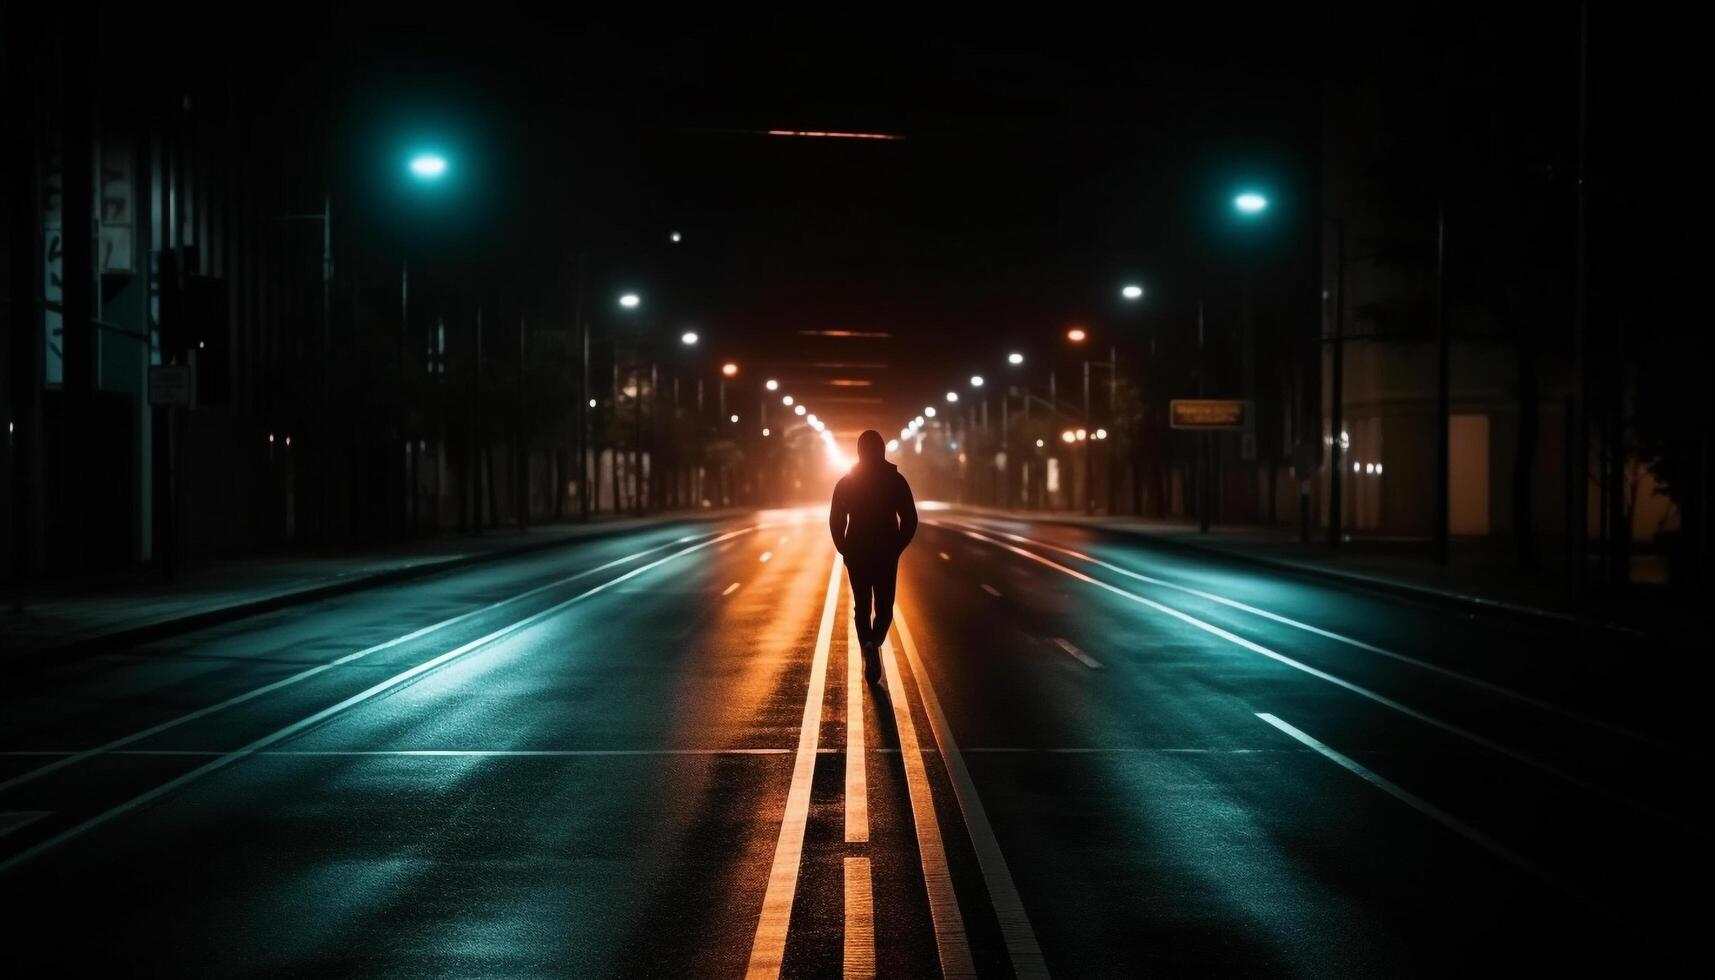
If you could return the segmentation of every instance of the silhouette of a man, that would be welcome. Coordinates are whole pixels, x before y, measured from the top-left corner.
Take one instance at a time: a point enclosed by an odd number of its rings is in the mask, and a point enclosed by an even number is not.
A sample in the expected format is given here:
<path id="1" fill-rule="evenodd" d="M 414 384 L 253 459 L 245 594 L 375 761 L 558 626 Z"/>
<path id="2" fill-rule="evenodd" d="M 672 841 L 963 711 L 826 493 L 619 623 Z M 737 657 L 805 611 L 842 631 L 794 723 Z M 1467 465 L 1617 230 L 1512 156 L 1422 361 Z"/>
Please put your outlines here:
<path id="1" fill-rule="evenodd" d="M 835 485 L 828 522 L 835 546 L 844 558 L 855 603 L 855 625 L 868 679 L 873 683 L 880 674 L 879 647 L 886 638 L 892 619 L 898 558 L 911 540 L 919 523 L 909 484 L 884 457 L 885 446 L 880 433 L 868 429 L 858 437 L 858 463 Z"/>

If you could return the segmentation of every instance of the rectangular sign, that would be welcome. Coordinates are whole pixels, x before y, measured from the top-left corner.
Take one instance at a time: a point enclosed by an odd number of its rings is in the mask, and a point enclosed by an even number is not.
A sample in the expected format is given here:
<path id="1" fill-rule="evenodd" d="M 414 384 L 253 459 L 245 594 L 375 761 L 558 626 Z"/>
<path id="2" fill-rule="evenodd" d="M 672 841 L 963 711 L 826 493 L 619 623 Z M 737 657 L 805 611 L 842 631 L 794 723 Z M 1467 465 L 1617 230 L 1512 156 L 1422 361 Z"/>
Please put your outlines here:
<path id="1" fill-rule="evenodd" d="M 1209 430 L 1243 430 L 1250 428 L 1251 412 L 1251 402 L 1241 400 L 1186 399 L 1175 399 L 1170 401 L 1170 427 L 1174 429 Z"/>
<path id="2" fill-rule="evenodd" d="M 149 386 L 150 404 L 160 406 L 192 407 L 194 400 L 194 376 L 192 367 L 188 365 L 156 365 L 149 368 Z"/>

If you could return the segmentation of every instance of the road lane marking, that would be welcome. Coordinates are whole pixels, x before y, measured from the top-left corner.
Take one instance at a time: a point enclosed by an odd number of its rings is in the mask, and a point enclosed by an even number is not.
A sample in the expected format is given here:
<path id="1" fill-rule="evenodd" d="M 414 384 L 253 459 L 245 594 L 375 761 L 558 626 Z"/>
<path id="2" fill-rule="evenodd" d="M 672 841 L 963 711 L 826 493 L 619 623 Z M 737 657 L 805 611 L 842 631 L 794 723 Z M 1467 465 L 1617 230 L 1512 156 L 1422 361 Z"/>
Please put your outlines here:
<path id="1" fill-rule="evenodd" d="M 728 596 L 739 589 L 742 583 L 735 581 L 723 590 L 721 594 L 722 597 Z"/>
<path id="2" fill-rule="evenodd" d="M 1065 638 L 1053 638 L 1054 643 L 1070 656 L 1092 669 L 1101 669 L 1101 663 L 1089 655 Z"/>
<path id="3" fill-rule="evenodd" d="M 1348 771 L 1488 852 L 1544 883 L 1563 892 L 1610 919 L 1658 942 L 1660 938 L 1644 929 L 1621 910 L 1534 862 L 1441 808 L 1406 790 L 1271 713 L 1258 712 L 1256 717 Z"/>
<path id="4" fill-rule="evenodd" d="M 319 674 L 436 632 L 510 604 L 685 542 L 696 537 L 692 536 L 631 554 L 557 580 L 349 654 L 243 693 L 71 755 L 58 761 L 0 782 L 0 792 L 22 785 L 53 772 L 154 736 L 184 724 L 244 703 L 308 679 Z M 713 539 L 719 541 L 754 528 L 744 528 L 731 534 Z"/>
<path id="5" fill-rule="evenodd" d="M 983 591 L 994 597 L 999 598 L 1001 594 L 998 589 L 991 585 L 983 582 L 980 586 Z"/>
<path id="6" fill-rule="evenodd" d="M 942 835 L 908 699 L 890 641 L 881 645 L 881 654 L 902 757 L 939 960 L 944 978 L 976 977 L 975 967 L 947 861 Z M 903 641 L 903 625 L 896 612 L 895 622 Z"/>
<path id="7" fill-rule="evenodd" d="M 53 811 L 34 810 L 32 811 L 14 811 L 0 812 L 0 837 L 4 837 L 51 815 Z"/>
<path id="8" fill-rule="evenodd" d="M 843 962 L 843 976 L 849 980 L 870 980 L 876 976 L 875 950 L 873 924 L 873 905 L 870 860 L 866 857 L 845 857 L 844 862 L 844 910 L 845 920 Z"/>
<path id="9" fill-rule="evenodd" d="M 707 755 L 785 755 L 794 752 L 794 748 L 756 747 L 725 748 L 580 749 L 421 749 L 371 750 L 349 749 L 307 750 L 261 750 L 251 754 L 256 757 L 380 757 L 393 756 L 416 757 L 565 757 Z M 121 757 L 215 757 L 227 755 L 230 749 L 130 749 L 114 751 L 111 755 Z M 32 750 L 26 751 L 0 752 L 0 756 L 50 756 L 75 754 L 70 752 Z M 830 754 L 837 750 L 827 749 Z"/>
<path id="10" fill-rule="evenodd" d="M 845 842 L 860 843 L 869 841 L 869 825 L 867 801 L 867 784 L 863 696 L 865 685 L 861 652 L 855 628 L 855 617 L 848 617 L 846 689 L 845 826 Z"/>
<path id="11" fill-rule="evenodd" d="M 1242 611 L 1437 674 L 1575 721 L 1681 754 L 1696 757 L 1695 753 L 1655 737 L 1597 717 L 1523 693 L 1490 681 L 1285 616 L 1223 596 L 1140 573 L 1075 550 L 982 525 L 971 525 L 950 521 L 943 525 L 960 529 L 962 533 L 970 534 L 969 528 L 977 527 L 1016 542 L 1031 545 L 1070 556 L 1139 581 L 1188 594 Z M 944 522 L 928 522 L 939 526 Z"/>
<path id="12" fill-rule="evenodd" d="M 66 830 L 0 862 L 0 876 L 54 848 L 277 743 L 290 738 L 376 696 L 392 690 L 447 663 L 552 617 L 575 604 L 675 559 L 699 550 L 717 541 L 734 538 L 751 530 L 746 528 L 674 552 L 615 577 L 541 611 L 405 670 L 335 704 L 216 758 L 201 766 L 81 822 Z"/>
<path id="13" fill-rule="evenodd" d="M 957 743 L 951 731 L 902 611 L 896 609 L 894 625 L 913 673 L 931 732 L 946 768 L 994 910 L 1016 977 L 1026 980 L 1049 977 L 1047 967 L 1015 883 Z M 897 672 L 889 644 L 887 660 L 890 686 L 896 682 Z"/>
<path id="14" fill-rule="evenodd" d="M 836 553 L 832 563 L 812 661 L 792 777 L 770 874 L 747 968 L 747 976 L 753 980 L 778 977 L 781 969 L 802 857 L 803 842 L 808 819 L 811 786 L 820 735 L 821 716 L 835 612 L 840 592 L 840 560 Z"/>
<path id="15" fill-rule="evenodd" d="M 1527 753 L 1510 748 L 1475 732 L 1413 708 L 1385 695 L 1292 658 L 1172 607 L 1113 585 L 1034 553 L 970 531 L 966 533 L 1074 578 L 1165 614 L 1247 650 L 1322 680 L 1433 727 L 1554 777 L 1599 797 L 1635 810 L 1699 838 L 1707 838 L 1708 832 L 1671 814 L 1585 779 Z"/>

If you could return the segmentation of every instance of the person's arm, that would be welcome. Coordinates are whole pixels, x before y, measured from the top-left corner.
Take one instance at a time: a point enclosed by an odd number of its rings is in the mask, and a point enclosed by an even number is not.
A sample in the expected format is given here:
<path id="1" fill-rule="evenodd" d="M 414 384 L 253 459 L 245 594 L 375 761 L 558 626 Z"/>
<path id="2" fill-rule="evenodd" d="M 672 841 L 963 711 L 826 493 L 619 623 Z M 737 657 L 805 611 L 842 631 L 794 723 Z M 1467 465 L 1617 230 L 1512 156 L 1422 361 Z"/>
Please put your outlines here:
<path id="1" fill-rule="evenodd" d="M 842 492 L 843 480 L 835 486 L 829 513 L 829 530 L 837 551 L 843 556 L 846 551 L 846 537 L 849 509 L 844 501 Z"/>
<path id="2" fill-rule="evenodd" d="M 901 476 L 898 480 L 899 491 L 896 509 L 899 525 L 898 552 L 902 553 L 914 536 L 918 526 L 918 517 L 913 498 L 908 482 Z"/>

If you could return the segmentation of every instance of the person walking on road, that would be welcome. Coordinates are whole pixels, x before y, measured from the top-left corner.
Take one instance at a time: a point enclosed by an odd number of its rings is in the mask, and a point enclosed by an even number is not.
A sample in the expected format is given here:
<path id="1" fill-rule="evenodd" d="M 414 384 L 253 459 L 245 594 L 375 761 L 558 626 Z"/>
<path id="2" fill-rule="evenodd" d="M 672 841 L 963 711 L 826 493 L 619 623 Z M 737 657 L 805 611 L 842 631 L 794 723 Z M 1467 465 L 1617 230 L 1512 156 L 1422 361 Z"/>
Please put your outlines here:
<path id="1" fill-rule="evenodd" d="M 879 647 L 886 639 L 892 618 L 898 558 L 914 536 L 919 521 L 909 484 L 884 457 L 885 443 L 878 432 L 866 429 L 858 438 L 858 463 L 835 485 L 829 516 L 830 531 L 837 550 L 843 556 L 854 599 L 855 626 L 868 680 L 873 683 L 880 675 Z"/>

